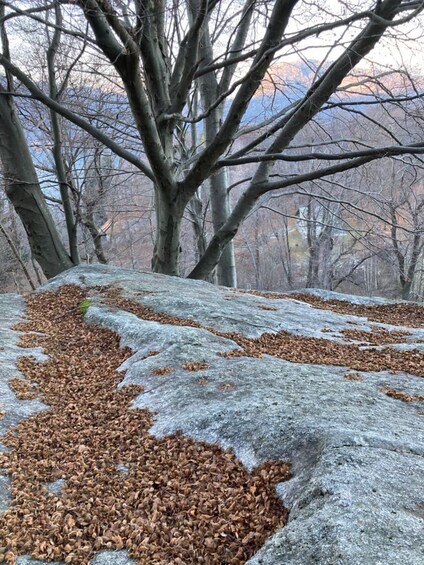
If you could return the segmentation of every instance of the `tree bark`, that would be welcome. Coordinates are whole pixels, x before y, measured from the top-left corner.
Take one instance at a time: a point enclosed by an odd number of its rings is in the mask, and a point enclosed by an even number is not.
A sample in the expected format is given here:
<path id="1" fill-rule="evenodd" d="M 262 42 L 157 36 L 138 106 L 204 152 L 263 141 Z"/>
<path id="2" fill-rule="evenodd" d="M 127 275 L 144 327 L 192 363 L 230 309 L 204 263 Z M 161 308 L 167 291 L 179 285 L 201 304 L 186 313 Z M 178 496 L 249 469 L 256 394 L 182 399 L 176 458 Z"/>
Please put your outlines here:
<path id="1" fill-rule="evenodd" d="M 184 206 L 179 206 L 168 195 L 164 190 L 155 188 L 156 230 L 156 236 L 152 261 L 152 271 L 173 276 L 180 276 L 180 271 L 179 267 L 181 250 L 180 243 L 180 235 Z"/>
<path id="2" fill-rule="evenodd" d="M 11 238 L 4 227 L 0 221 L 0 233 L 2 233 L 6 240 L 15 257 L 19 263 L 29 284 L 31 289 L 35 290 L 36 287 L 24 262 L 19 251 Z"/>
<path id="3" fill-rule="evenodd" d="M 207 241 L 204 223 L 205 223 L 203 204 L 200 194 L 200 188 L 199 190 L 190 201 L 187 209 L 192 223 L 194 239 L 194 261 L 196 265 L 203 255 L 207 247 Z M 214 270 L 204 279 L 212 284 L 216 284 L 216 272 Z"/>
<path id="4" fill-rule="evenodd" d="M 67 178 L 65 162 L 63 157 L 61 125 L 59 115 L 52 109 L 50 109 L 50 114 L 53 142 L 53 154 L 58 182 L 63 205 L 68 237 L 70 255 L 72 261 L 75 265 L 79 264 L 77 233 L 77 223 L 75 219 L 70 196 Z M 55 65 L 57 50 L 60 44 L 62 20 L 61 10 L 60 5 L 55 5 L 56 27 L 50 44 L 47 50 L 47 58 L 49 82 L 49 94 L 52 99 L 59 102 Z"/>
<path id="5" fill-rule="evenodd" d="M 0 86 L 0 157 L 3 167 L 6 194 L 14 207 L 22 222 L 28 237 L 32 254 L 41 267 L 46 277 L 50 278 L 74 266 L 60 239 L 53 220 L 42 193 L 26 140 L 13 103 L 12 97 L 4 93 Z"/>
<path id="6" fill-rule="evenodd" d="M 86 212 L 83 223 L 89 232 L 93 242 L 94 247 L 94 251 L 98 261 L 102 264 L 107 264 L 108 261 L 104 252 L 102 241 L 102 232 L 98 229 L 94 220 L 94 216 L 93 212 L 90 207 Z"/>
<path id="7" fill-rule="evenodd" d="M 312 202 L 310 201 L 307 207 L 307 240 L 309 256 L 308 267 L 308 271 L 306 285 L 309 288 L 314 288 L 318 286 L 319 264 L 319 248 L 317 230 L 318 229 L 316 220 L 314 217 L 312 206 Z"/>
<path id="8" fill-rule="evenodd" d="M 226 223 L 231 211 L 228 190 L 228 176 L 226 168 L 221 168 L 210 176 L 209 181 L 213 228 L 215 233 Z M 234 244 L 231 240 L 223 250 L 217 266 L 217 281 L 221 286 L 237 287 Z M 213 73 L 209 73 L 199 78 L 200 91 L 203 109 L 205 111 L 212 107 L 218 97 L 219 91 L 218 81 Z M 224 113 L 224 105 L 222 104 L 211 111 L 205 122 L 206 146 L 210 146 L 216 137 L 222 124 Z M 213 63 L 213 50 L 208 31 L 206 27 L 200 49 L 202 60 L 201 68 Z"/>
<path id="9" fill-rule="evenodd" d="M 213 225 L 215 233 L 222 227 L 227 220 L 231 212 L 228 191 L 228 176 L 225 168 L 210 176 L 210 193 Z M 217 284 L 230 287 L 237 287 L 237 280 L 234 243 L 232 239 L 224 248 L 220 257 L 217 267 Z"/>
<path id="10" fill-rule="evenodd" d="M 198 262 L 206 249 L 207 245 L 204 227 L 203 210 L 203 205 L 199 195 L 196 193 L 190 201 L 188 208 L 188 212 L 190 216 L 193 228 L 194 238 L 194 242 L 195 262 Z"/>

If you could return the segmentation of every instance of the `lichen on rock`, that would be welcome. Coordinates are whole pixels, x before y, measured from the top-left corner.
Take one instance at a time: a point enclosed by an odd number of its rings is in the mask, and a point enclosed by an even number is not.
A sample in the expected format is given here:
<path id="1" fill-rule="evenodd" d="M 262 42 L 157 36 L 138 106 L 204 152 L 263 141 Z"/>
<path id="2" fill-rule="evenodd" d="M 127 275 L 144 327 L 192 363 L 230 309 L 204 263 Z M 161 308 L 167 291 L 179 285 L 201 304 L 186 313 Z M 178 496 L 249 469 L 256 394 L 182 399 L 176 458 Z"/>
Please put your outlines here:
<path id="1" fill-rule="evenodd" d="M 275 474 L 276 492 L 290 512 L 287 525 L 274 533 L 248 562 L 252 565 L 369 565 L 421 565 L 424 552 L 423 526 L 424 426 L 423 406 L 424 380 L 419 371 L 424 330 L 417 321 L 414 327 L 393 324 L 393 319 L 384 320 L 381 306 L 395 307 L 391 301 L 358 300 L 355 308 L 349 308 L 350 298 L 330 293 L 316 294 L 321 301 L 301 301 L 302 296 L 263 296 L 216 287 L 209 284 L 103 266 L 90 265 L 74 268 L 48 283 L 41 292 L 78 284 L 91 300 L 84 319 L 97 331 L 111 331 L 118 335 L 121 347 L 129 348 L 115 385 L 122 394 L 134 386 L 128 410 L 153 413 L 149 435 L 161 443 L 174 434 L 191 442 L 204 442 L 232 452 L 246 468 L 270 476 L 266 461 L 290 461 L 293 478 L 281 483 Z M 118 479 L 125 482 L 132 472 L 128 461 L 116 461 L 112 469 Z M 326 309 L 323 300 L 344 300 L 344 305 Z M 360 351 L 361 366 L 352 366 L 355 358 L 347 352 Z M 295 363 L 287 344 L 301 352 Z M 333 356 L 319 357 L 319 351 L 330 351 L 333 344 Z M 396 306 L 398 324 L 402 319 L 402 305 Z M 131 555 L 120 554 L 124 563 L 130 563 Z M 258 354 L 247 349 L 261 344 Z M 380 307 L 373 321 L 372 306 Z M 344 352 L 333 365 L 335 352 Z M 369 343 L 359 343 L 369 335 Z M 420 320 L 420 309 L 414 319 Z"/>

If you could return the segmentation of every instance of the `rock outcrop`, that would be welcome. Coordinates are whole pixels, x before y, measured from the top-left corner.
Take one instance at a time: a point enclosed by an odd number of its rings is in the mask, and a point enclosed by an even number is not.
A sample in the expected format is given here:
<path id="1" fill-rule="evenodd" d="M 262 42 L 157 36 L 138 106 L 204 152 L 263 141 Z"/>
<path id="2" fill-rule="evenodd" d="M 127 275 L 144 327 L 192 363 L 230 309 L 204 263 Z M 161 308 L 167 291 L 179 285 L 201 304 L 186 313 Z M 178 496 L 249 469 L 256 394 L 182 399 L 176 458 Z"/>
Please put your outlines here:
<path id="1" fill-rule="evenodd" d="M 133 353 L 120 368 L 126 373 L 121 385 L 136 384 L 144 389 L 133 402 L 133 408 L 148 408 L 156 413 L 151 433 L 161 437 L 178 431 L 193 438 L 231 448 L 249 470 L 269 460 L 291 462 L 293 478 L 276 486 L 279 495 L 290 512 L 288 524 L 274 534 L 248 563 L 254 565 L 421 565 L 424 561 L 424 363 L 420 370 L 424 339 L 424 328 L 373 322 L 358 315 L 336 312 L 285 296 L 275 298 L 223 288 L 204 283 L 105 266 L 83 266 L 72 269 L 49 282 L 39 292 L 72 283 L 87 288 L 119 289 L 119 301 L 105 300 L 105 295 L 95 291 L 86 307 L 85 320 L 94 325 L 113 330 Z M 16 373 L 16 360 L 20 355 L 41 355 L 41 350 L 21 350 L 17 345 L 18 334 L 10 328 L 24 317 L 24 303 L 18 295 L 0 295 L 0 380 L 1 404 L 0 433 L 33 413 L 47 408 L 40 400 L 18 400 L 7 384 Z M 270 355 L 272 335 L 282 331 L 296 337 L 301 362 L 290 362 L 281 355 Z M 158 314 L 158 320 L 144 319 L 122 307 L 127 299 Z M 260 337 L 262 357 L 237 354 L 247 337 L 254 342 Z M 132 563 L 125 553 L 99 554 L 92 563 Z M 7 477 L 0 475 L 0 512 L 10 504 Z M 340 352 L 336 365 L 320 364 L 322 348 L 332 349 Z M 366 370 L 366 351 L 375 357 L 377 350 L 382 358 L 380 370 Z M 384 343 L 365 344 L 366 332 L 385 336 Z M 351 298 L 358 304 L 392 304 L 388 301 Z M 349 344 L 356 350 L 352 358 L 337 347 Z M 349 301 L 349 297 L 328 293 L 321 297 Z M 18 563 L 38 563 L 29 557 L 20 557 Z M 187 321 L 178 325 L 169 322 L 173 316 Z M 402 358 L 406 367 L 415 374 L 401 371 Z M 363 352 L 358 371 L 357 351 Z M 407 355 L 415 356 L 411 370 Z M 305 351 L 315 351 L 307 361 Z"/>

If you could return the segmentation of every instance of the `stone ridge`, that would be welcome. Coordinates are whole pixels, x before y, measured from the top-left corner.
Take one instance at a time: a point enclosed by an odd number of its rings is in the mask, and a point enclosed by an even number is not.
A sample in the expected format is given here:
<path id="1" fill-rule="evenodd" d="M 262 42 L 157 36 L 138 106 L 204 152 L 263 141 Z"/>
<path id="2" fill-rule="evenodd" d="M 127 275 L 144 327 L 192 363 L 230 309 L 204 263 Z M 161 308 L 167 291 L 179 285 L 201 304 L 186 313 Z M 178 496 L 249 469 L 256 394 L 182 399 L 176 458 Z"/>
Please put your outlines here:
<path id="1" fill-rule="evenodd" d="M 25 310 L 24 302 L 21 296 L 14 294 L 0 295 L 0 454 L 8 450 L 1 441 L 1 438 L 11 426 L 17 425 L 19 421 L 47 408 L 39 399 L 22 401 L 17 398 L 8 384 L 10 380 L 23 377 L 17 369 L 17 358 L 23 355 L 31 355 L 41 360 L 45 358 L 37 348 L 24 351 L 18 347 L 19 336 L 18 332 L 13 331 L 12 327 L 23 319 Z M 10 479 L 0 471 L 0 512 L 4 511 L 10 503 Z"/>
<path id="2" fill-rule="evenodd" d="M 144 388 L 130 384 L 116 389 L 122 378 L 115 370 L 131 353 L 128 348 L 119 348 L 119 337 L 114 332 L 85 324 L 80 306 L 87 301 L 86 292 L 75 285 L 63 285 L 57 291 L 34 294 L 26 299 L 28 321 L 14 327 L 23 332 L 19 344 L 23 348 L 39 345 L 50 357 L 43 364 L 26 357 L 20 362 L 26 386 L 14 387 L 17 397 L 26 399 L 37 393 L 50 408 L 8 430 L 3 440 L 10 451 L 0 457 L 0 464 L 11 477 L 13 502 L 0 518 L 0 560 L 12 565 L 18 555 L 28 551 L 37 559 L 61 559 L 75 565 L 88 565 L 98 550 L 127 548 L 130 556 L 150 565 L 194 563 L 241 565 L 261 547 L 268 536 L 285 523 L 287 514 L 275 492 L 275 483 L 289 479 L 290 467 L 283 462 L 268 462 L 249 473 L 230 451 L 176 434 L 160 439 L 149 433 L 153 414 L 145 409 L 130 409 L 130 403 Z M 155 372 L 160 377 L 168 371 Z"/>
<path id="3" fill-rule="evenodd" d="M 86 320 L 94 325 L 113 330 L 121 336 L 121 345 L 130 347 L 134 353 L 121 366 L 126 372 L 121 385 L 132 384 L 145 388 L 135 399 L 132 407 L 157 411 L 151 432 L 159 437 L 179 431 L 197 440 L 218 443 L 224 448 L 231 447 L 249 469 L 268 460 L 291 460 L 294 478 L 276 487 L 290 513 L 288 525 L 273 535 L 248 563 L 254 565 L 422 565 L 424 552 L 423 524 L 424 428 L 423 403 L 403 401 L 382 392 L 384 388 L 396 389 L 412 397 L 420 397 L 424 392 L 424 379 L 404 373 L 362 371 L 357 379 L 348 379 L 346 367 L 292 362 L 276 357 L 223 357 L 220 352 L 237 348 L 236 343 L 197 327 L 175 326 L 144 319 L 94 300 L 86 314 Z M 295 300 L 259 297 L 197 282 L 103 266 L 76 267 L 51 281 L 45 288 L 50 289 L 70 283 L 88 287 L 98 285 L 124 289 L 124 296 L 167 315 L 189 318 L 203 326 L 210 326 L 219 332 L 234 332 L 252 338 L 282 330 L 294 335 L 328 339 L 338 343 L 352 343 L 343 331 L 354 328 L 362 332 L 376 327 L 410 333 L 410 343 L 393 345 L 400 350 L 422 349 L 423 329 L 373 323 L 362 317 L 319 309 Z M 203 364 L 199 371 L 186 370 L 187 364 Z M 154 372 L 164 368 L 171 369 L 162 374 Z"/>
<path id="4" fill-rule="evenodd" d="M 275 492 L 275 484 L 290 477 L 289 467 L 283 462 L 268 462 L 249 473 L 230 451 L 176 434 L 160 439 L 149 433 L 153 414 L 145 409 L 130 409 L 130 403 L 144 388 L 136 385 L 117 387 L 123 377 L 115 369 L 132 354 L 129 348 L 119 348 L 119 338 L 114 332 L 84 323 L 80 307 L 86 298 L 86 292 L 75 285 L 63 285 L 57 291 L 32 294 L 26 300 L 28 321 L 17 326 L 23 333 L 19 343 L 21 347 L 40 345 L 50 358 L 42 364 L 27 358 L 22 360 L 22 370 L 29 384 L 36 383 L 35 389 L 50 408 L 8 431 L 3 440 L 11 450 L 0 458 L 0 463 L 12 478 L 13 503 L 0 518 L 0 536 L 6 543 L 0 545 L 0 560 L 13 565 L 17 556 L 28 551 L 38 559 L 61 559 L 74 565 L 88 565 L 99 550 L 126 548 L 133 559 L 152 565 L 194 563 L 242 565 L 276 529 L 283 526 L 287 514 Z M 22 386 L 16 394 L 28 398 L 26 389 Z"/>

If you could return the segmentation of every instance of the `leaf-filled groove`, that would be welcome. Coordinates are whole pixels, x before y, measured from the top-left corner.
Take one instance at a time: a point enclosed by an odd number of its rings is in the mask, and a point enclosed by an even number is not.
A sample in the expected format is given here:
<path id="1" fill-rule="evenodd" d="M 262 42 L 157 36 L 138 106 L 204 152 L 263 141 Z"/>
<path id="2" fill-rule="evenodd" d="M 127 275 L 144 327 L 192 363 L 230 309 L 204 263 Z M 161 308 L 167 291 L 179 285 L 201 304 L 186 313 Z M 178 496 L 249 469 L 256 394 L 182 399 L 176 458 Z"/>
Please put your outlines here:
<path id="1" fill-rule="evenodd" d="M 366 340 L 367 343 L 341 343 L 327 339 L 296 335 L 284 330 L 277 333 L 263 333 L 259 338 L 249 338 L 237 333 L 225 333 L 210 327 L 206 327 L 194 320 L 186 320 L 163 313 L 158 313 L 140 303 L 121 297 L 121 289 L 105 289 L 104 295 L 109 305 L 128 311 L 143 319 L 178 325 L 184 325 L 206 329 L 216 335 L 233 340 L 241 348 L 221 353 L 225 357 L 249 356 L 258 358 L 265 354 L 275 356 L 295 363 L 318 364 L 337 366 L 346 366 L 356 371 L 378 371 L 407 372 L 415 376 L 424 377 L 424 352 L 418 349 L 401 350 L 386 345 L 405 341 L 409 334 L 402 330 L 389 331 L 377 327 L 370 332 L 350 330 L 342 331 L 345 338 Z M 393 305 L 395 314 L 402 322 L 407 318 L 418 320 L 424 308 L 416 305 L 411 309 L 409 304 Z M 366 309 L 370 318 L 380 316 L 380 305 Z M 356 305 L 343 305 L 344 313 L 358 315 Z M 365 347 L 368 345 L 381 345 L 383 348 Z M 280 295 L 286 298 L 295 295 Z M 262 296 L 268 293 L 254 293 Z M 413 319 L 412 311 L 416 312 Z M 102 293 L 100 286 L 97 290 Z M 348 306 L 353 307 L 349 311 Z M 406 310 L 401 309 L 404 305 Z"/>
<path id="2" fill-rule="evenodd" d="M 281 462 L 267 462 L 249 473 L 231 451 L 176 434 L 158 439 L 149 433 L 153 415 L 149 410 L 130 408 L 131 402 L 143 389 L 139 386 L 116 387 L 124 376 L 115 369 L 132 354 L 130 350 L 119 348 L 119 337 L 111 331 L 86 324 L 79 306 L 86 297 L 84 290 L 74 286 L 64 286 L 57 291 L 38 293 L 27 298 L 28 321 L 16 326 L 22 332 L 21 347 L 41 346 L 49 356 L 49 361 L 37 362 L 32 357 L 22 357 L 18 364 L 25 377 L 24 382 L 13 382 L 15 391 L 24 398 L 39 396 L 50 408 L 20 422 L 6 433 L 1 441 L 11 450 L 0 454 L 0 466 L 11 478 L 12 505 L 0 518 L 0 561 L 13 564 L 18 554 L 29 554 L 38 559 L 63 560 L 74 565 L 87 565 L 96 551 L 107 549 L 127 549 L 130 556 L 145 565 L 203 563 L 209 565 L 242 564 L 253 555 L 270 535 L 285 523 L 287 514 L 275 492 L 275 484 L 290 477 L 289 466 Z M 59 493 L 49 489 L 49 483 L 63 479 L 63 487 Z"/>

